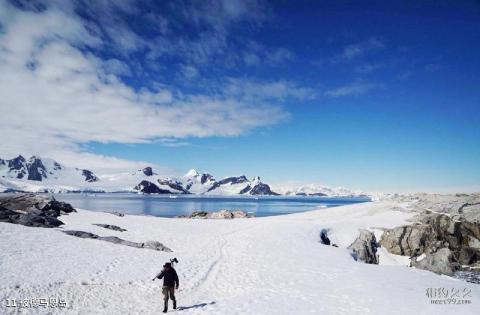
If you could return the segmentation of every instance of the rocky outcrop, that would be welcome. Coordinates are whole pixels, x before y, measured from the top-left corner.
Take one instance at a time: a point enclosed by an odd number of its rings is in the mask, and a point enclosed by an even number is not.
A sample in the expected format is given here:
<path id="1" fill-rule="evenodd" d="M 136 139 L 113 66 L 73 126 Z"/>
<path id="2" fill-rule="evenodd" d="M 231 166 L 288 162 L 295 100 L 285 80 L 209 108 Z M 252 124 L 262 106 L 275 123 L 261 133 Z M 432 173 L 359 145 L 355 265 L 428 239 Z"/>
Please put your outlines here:
<path id="1" fill-rule="evenodd" d="M 26 162 L 25 158 L 21 155 L 19 155 L 19 156 L 13 159 L 9 160 L 7 160 L 8 164 L 9 172 L 16 173 L 16 178 L 18 179 L 22 179 L 27 173 L 27 171 L 25 167 L 25 162 Z"/>
<path id="2" fill-rule="evenodd" d="M 92 225 L 98 226 L 103 228 L 112 230 L 122 232 L 127 231 L 127 230 L 115 225 L 103 224 L 94 224 Z"/>
<path id="3" fill-rule="evenodd" d="M 221 180 L 214 183 L 208 190 L 208 192 L 212 191 L 221 186 L 227 184 L 233 185 L 234 184 L 244 183 L 248 182 L 248 180 L 244 175 L 237 177 L 231 177 L 225 178 Z"/>
<path id="4" fill-rule="evenodd" d="M 279 195 L 271 190 L 269 185 L 265 184 L 260 182 L 261 183 L 256 184 L 250 191 L 250 194 L 253 195 Z"/>
<path id="5" fill-rule="evenodd" d="M 431 226 L 419 224 L 414 224 L 414 225 L 398 227 L 392 229 L 386 230 L 381 237 L 380 242 L 381 246 L 387 249 L 390 253 L 398 255 L 410 256 L 411 257 L 419 255 L 425 251 L 427 239 L 431 231 Z"/>
<path id="6" fill-rule="evenodd" d="M 99 181 L 99 179 L 93 172 L 89 170 L 83 169 L 82 172 L 82 176 L 84 176 L 86 182 L 95 182 Z"/>
<path id="7" fill-rule="evenodd" d="M 120 217 L 124 217 L 125 214 L 122 212 L 114 211 L 110 211 L 112 212 L 107 212 L 109 213 Z"/>
<path id="8" fill-rule="evenodd" d="M 28 161 L 26 165 L 27 167 L 28 176 L 28 180 L 38 181 L 42 181 L 43 178 L 47 178 L 46 169 L 44 165 L 43 164 L 42 160 L 34 156 L 32 156 Z"/>
<path id="9" fill-rule="evenodd" d="M 322 229 L 320 233 L 320 240 L 322 244 L 326 245 L 330 245 L 331 243 L 330 239 L 328 237 L 327 233 L 328 233 L 326 229 Z"/>
<path id="10" fill-rule="evenodd" d="M 204 184 L 208 181 L 214 181 L 214 179 L 212 175 L 207 173 L 203 173 L 201 176 L 200 180 L 201 184 Z"/>
<path id="11" fill-rule="evenodd" d="M 64 202 L 60 202 L 51 197 L 44 195 L 24 194 L 12 195 L 8 194 L 6 195 L 0 196 L 0 222 L 5 222 L 35 227 L 56 227 L 64 224 L 56 218 L 61 215 L 77 211 L 69 204 Z"/>
<path id="12" fill-rule="evenodd" d="M 418 222 L 414 224 L 385 230 L 380 241 L 381 245 L 387 249 L 390 253 L 412 257 L 412 266 L 443 274 L 451 275 L 457 270 L 471 269 L 479 265 L 480 253 L 480 226 L 478 222 L 472 222 L 460 216 L 454 218 L 445 214 L 432 213 L 430 214 L 417 216 Z"/>
<path id="13" fill-rule="evenodd" d="M 155 184 L 145 180 L 144 180 L 140 182 L 134 189 L 140 192 L 147 194 L 170 194 L 171 192 L 169 190 L 161 189 L 156 185 Z"/>
<path id="14" fill-rule="evenodd" d="M 348 248 L 352 250 L 352 255 L 355 260 L 360 260 L 368 264 L 379 264 L 379 259 L 377 253 L 378 244 L 377 243 L 376 238 L 373 232 L 364 229 L 360 229 L 360 234 L 357 238 Z"/>
<path id="15" fill-rule="evenodd" d="M 187 216 L 177 216 L 177 218 L 203 219 L 225 219 L 246 218 L 250 218 L 253 216 L 242 210 L 232 210 L 234 211 L 226 210 L 221 210 L 219 211 L 214 212 L 200 211 L 195 211 L 191 214 Z"/>
<path id="16" fill-rule="evenodd" d="M 109 236 L 103 237 L 89 232 L 70 230 L 65 231 L 61 231 L 69 235 L 81 238 L 94 239 L 113 243 L 132 247 L 141 248 L 145 248 L 159 251 L 172 252 L 172 250 L 165 246 L 161 243 L 157 241 L 147 241 L 143 243 L 129 241 L 119 238 L 115 236 Z"/>
<path id="17" fill-rule="evenodd" d="M 148 176 L 152 176 L 154 175 L 152 167 L 145 167 L 142 171 L 144 175 Z"/>
<path id="18" fill-rule="evenodd" d="M 190 194 L 189 191 L 183 188 L 182 183 L 179 182 L 174 180 L 168 179 L 159 179 L 158 182 L 161 185 L 167 186 L 173 190 L 174 191 L 170 193 L 175 193 Z"/>
<path id="19" fill-rule="evenodd" d="M 459 270 L 461 266 L 457 262 L 453 253 L 450 249 L 446 248 L 441 248 L 434 252 L 428 252 L 412 259 L 411 264 L 412 266 L 417 268 L 431 271 L 439 274 L 443 274 L 451 276 L 453 275 L 455 271 Z"/>

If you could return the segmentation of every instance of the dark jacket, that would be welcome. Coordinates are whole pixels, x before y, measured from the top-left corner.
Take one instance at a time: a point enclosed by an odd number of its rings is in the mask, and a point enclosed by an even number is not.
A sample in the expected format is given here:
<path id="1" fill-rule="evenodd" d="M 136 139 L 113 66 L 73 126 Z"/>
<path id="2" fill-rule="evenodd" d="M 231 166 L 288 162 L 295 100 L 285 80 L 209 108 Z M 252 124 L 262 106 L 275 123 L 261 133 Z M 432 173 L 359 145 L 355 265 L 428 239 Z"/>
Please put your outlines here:
<path id="1" fill-rule="evenodd" d="M 178 286 L 179 284 L 179 279 L 175 269 L 171 268 L 168 271 L 164 269 L 157 277 L 158 279 L 162 279 L 163 277 L 163 286 L 171 287 Z"/>

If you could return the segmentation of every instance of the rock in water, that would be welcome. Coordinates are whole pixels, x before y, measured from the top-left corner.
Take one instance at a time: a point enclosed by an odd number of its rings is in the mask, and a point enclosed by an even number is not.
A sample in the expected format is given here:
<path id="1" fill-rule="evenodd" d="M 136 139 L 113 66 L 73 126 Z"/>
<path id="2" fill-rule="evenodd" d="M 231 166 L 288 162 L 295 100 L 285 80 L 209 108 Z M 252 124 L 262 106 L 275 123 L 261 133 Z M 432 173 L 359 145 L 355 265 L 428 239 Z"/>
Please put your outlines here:
<path id="1" fill-rule="evenodd" d="M 368 264 L 379 264 L 378 255 L 376 254 L 378 246 L 374 233 L 364 229 L 360 229 L 360 234 L 357 238 L 348 248 L 352 250 L 355 260 L 359 260 L 363 261 Z"/>

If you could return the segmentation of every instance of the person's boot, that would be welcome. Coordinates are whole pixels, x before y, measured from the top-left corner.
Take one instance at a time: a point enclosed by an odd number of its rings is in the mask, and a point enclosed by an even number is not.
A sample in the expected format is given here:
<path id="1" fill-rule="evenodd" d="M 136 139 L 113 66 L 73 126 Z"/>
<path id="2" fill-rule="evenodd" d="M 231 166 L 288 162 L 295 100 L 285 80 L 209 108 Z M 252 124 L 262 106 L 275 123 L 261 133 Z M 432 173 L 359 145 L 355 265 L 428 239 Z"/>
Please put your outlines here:
<path id="1" fill-rule="evenodd" d="M 165 301 L 164 304 L 164 308 L 163 313 L 166 313 L 168 310 L 168 301 Z"/>
<path id="2" fill-rule="evenodd" d="M 178 308 L 176 306 L 176 300 L 173 300 L 173 309 L 174 309 Z"/>

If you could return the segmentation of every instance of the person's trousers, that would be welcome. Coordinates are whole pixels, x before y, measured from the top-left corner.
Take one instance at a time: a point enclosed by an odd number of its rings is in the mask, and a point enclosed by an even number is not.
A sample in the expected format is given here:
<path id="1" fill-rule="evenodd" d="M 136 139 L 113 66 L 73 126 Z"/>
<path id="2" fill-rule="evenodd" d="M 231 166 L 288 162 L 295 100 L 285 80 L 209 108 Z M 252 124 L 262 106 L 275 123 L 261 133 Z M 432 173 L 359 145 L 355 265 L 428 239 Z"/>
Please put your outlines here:
<path id="1" fill-rule="evenodd" d="M 169 298 L 173 301 L 175 301 L 175 289 L 176 288 L 172 287 L 163 286 L 162 288 L 162 292 L 164 296 L 164 301 L 166 301 L 167 302 Z"/>

